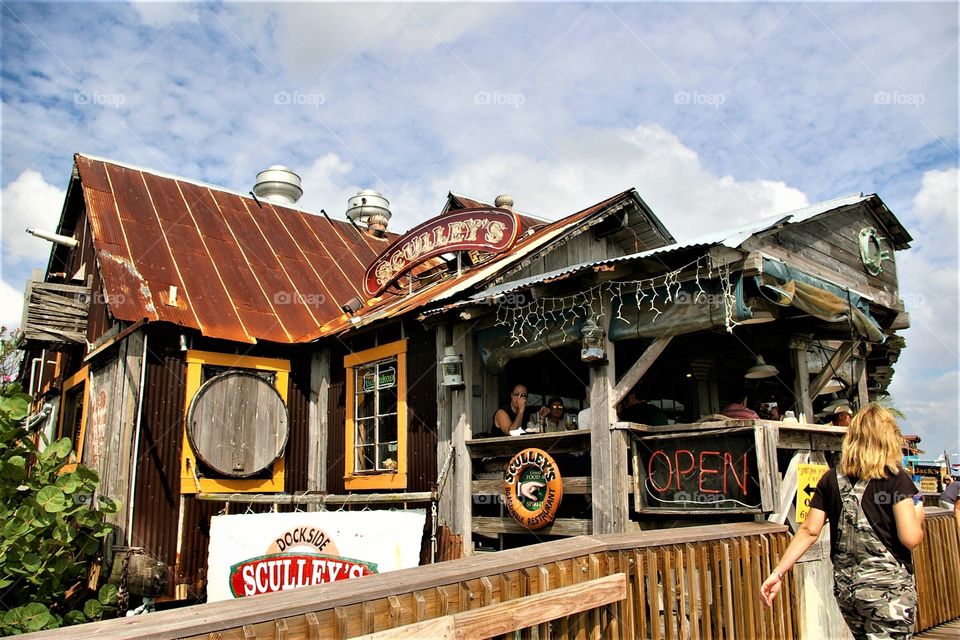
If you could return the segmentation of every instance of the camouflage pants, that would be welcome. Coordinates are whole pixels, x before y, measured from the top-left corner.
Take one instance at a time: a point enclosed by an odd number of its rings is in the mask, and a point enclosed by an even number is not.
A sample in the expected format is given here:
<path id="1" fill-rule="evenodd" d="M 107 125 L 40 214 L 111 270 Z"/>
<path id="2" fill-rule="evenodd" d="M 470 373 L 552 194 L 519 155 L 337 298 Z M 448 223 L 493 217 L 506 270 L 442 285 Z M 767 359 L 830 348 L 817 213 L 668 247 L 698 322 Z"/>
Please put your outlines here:
<path id="1" fill-rule="evenodd" d="M 869 568 L 835 571 L 835 581 L 834 592 L 842 614 L 853 636 L 858 640 L 906 640 L 912 636 L 916 617 L 917 596 L 914 577 L 903 567 L 894 561 L 894 566 L 879 567 L 875 565 Z"/>
<path id="2" fill-rule="evenodd" d="M 834 592 L 842 614 L 853 636 L 858 640 L 905 640 L 912 636 L 916 616 L 917 596 L 914 576 L 899 562 L 878 538 L 862 509 L 861 503 L 867 482 L 859 481 L 854 485 L 848 477 L 838 473 L 838 480 L 843 506 L 838 525 L 837 553 L 834 558 Z"/>

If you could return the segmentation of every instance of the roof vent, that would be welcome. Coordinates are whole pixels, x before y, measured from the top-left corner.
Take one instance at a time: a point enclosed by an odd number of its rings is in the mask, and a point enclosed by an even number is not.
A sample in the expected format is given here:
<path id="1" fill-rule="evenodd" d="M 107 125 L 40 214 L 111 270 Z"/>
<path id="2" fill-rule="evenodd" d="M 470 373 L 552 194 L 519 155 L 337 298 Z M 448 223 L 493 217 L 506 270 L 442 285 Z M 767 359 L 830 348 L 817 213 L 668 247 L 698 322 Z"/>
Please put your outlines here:
<path id="1" fill-rule="evenodd" d="M 369 234 L 378 237 L 383 237 L 392 214 L 389 208 L 389 201 L 375 190 L 365 189 L 348 199 L 347 217 L 356 224 L 365 225 Z"/>
<path id="2" fill-rule="evenodd" d="M 504 194 L 496 196 L 494 203 L 497 208 L 501 208 L 505 209 L 509 211 L 513 211 L 514 200 L 512 196 L 508 194 Z"/>
<path id="3" fill-rule="evenodd" d="M 257 174 L 256 181 L 252 191 L 258 198 L 284 205 L 295 204 L 303 194 L 300 177 L 287 167 L 280 165 L 273 165 Z"/>

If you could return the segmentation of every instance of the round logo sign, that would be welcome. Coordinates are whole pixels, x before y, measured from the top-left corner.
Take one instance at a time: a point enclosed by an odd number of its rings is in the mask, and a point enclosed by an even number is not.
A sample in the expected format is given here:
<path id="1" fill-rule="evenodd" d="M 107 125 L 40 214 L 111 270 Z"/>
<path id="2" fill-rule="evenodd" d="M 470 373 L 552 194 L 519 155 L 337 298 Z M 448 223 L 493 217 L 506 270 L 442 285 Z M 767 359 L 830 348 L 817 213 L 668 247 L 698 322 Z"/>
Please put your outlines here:
<path id="1" fill-rule="evenodd" d="M 515 455 L 508 463 L 504 475 L 504 496 L 508 510 L 514 519 L 527 529 L 534 530 L 542 528 L 553 522 L 562 499 L 562 479 L 555 461 L 547 452 L 536 448 L 527 448 Z"/>

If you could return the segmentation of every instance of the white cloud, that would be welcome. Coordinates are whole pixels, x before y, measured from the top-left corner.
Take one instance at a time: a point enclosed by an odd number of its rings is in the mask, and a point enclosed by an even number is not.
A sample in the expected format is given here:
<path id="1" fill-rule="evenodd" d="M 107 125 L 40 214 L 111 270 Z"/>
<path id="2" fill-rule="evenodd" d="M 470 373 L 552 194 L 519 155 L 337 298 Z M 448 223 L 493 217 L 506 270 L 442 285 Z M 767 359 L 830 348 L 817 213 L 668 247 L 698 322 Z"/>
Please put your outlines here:
<path id="1" fill-rule="evenodd" d="M 520 153 L 490 154 L 419 182 L 403 185 L 395 198 L 395 218 L 409 226 L 436 213 L 436 209 L 424 210 L 423 203 L 432 202 L 450 190 L 490 201 L 498 193 L 512 193 L 518 209 L 552 219 L 567 215 L 633 186 L 678 240 L 808 204 L 806 195 L 783 182 L 767 180 L 739 180 L 732 176 L 717 176 L 704 168 L 697 153 L 672 134 L 656 124 L 642 124 L 630 129 L 583 129 L 552 141 L 558 155 L 549 161 Z"/>
<path id="2" fill-rule="evenodd" d="M 196 22 L 198 18 L 197 6 L 194 2 L 167 0 L 131 0 L 131 5 L 135 10 L 144 24 L 150 27 L 161 29 L 181 20 Z"/>
<path id="3" fill-rule="evenodd" d="M 921 447 L 936 455 L 948 447 L 952 452 L 960 450 L 960 433 L 956 419 L 960 412 L 960 377 L 957 372 L 960 359 L 960 331 L 958 327 L 958 251 L 958 185 L 960 169 L 925 172 L 908 223 L 909 230 L 916 239 L 911 249 L 898 257 L 900 289 L 911 318 L 911 328 L 904 332 L 907 347 L 896 366 L 897 372 L 890 388 L 896 404 L 909 416 L 904 430 L 924 435 Z"/>
<path id="4" fill-rule="evenodd" d="M 3 280 L 0 280 L 0 324 L 5 326 L 12 330 L 19 327 L 21 323 L 22 317 L 23 300 L 24 292 L 22 288 L 19 289 Z"/>
<path id="5" fill-rule="evenodd" d="M 507 10 L 505 5 L 424 3 L 420 4 L 303 2 L 278 4 L 262 3 L 238 3 L 225 6 L 220 14 L 224 24 L 229 26 L 235 37 L 254 49 L 265 67 L 275 76 L 283 69 L 298 79 L 314 78 L 354 59 L 371 54 L 388 58 L 445 47 L 468 33 L 484 28 L 493 18 Z"/>
<path id="6" fill-rule="evenodd" d="M 43 260 L 37 256 L 49 255 L 50 243 L 25 233 L 25 229 L 34 227 L 49 231 L 55 231 L 64 201 L 64 191 L 47 183 L 39 172 L 29 169 L 20 174 L 18 178 L 4 188 L 0 197 L 0 213 L 4 268 L 9 269 L 24 259 L 30 259 L 32 263 L 38 264 Z"/>

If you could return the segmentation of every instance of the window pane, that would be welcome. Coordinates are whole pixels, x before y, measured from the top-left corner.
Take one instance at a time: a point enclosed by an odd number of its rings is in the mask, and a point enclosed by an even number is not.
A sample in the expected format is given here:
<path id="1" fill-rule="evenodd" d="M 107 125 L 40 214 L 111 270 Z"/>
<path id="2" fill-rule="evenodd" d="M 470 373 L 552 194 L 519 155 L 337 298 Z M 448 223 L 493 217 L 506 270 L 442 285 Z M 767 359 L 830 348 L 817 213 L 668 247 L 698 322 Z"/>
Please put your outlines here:
<path id="1" fill-rule="evenodd" d="M 356 446 L 366 445 L 375 443 L 373 430 L 374 428 L 374 418 L 359 420 L 356 422 L 355 443 Z"/>
<path id="2" fill-rule="evenodd" d="M 356 372 L 356 393 L 370 392 L 374 391 L 376 384 L 376 367 L 368 365 L 357 369 Z"/>
<path id="3" fill-rule="evenodd" d="M 373 418 L 375 405 L 374 403 L 375 393 L 358 393 L 356 397 L 356 418 Z"/>
<path id="4" fill-rule="evenodd" d="M 395 387 L 397 383 L 397 376 L 396 361 L 392 360 L 387 362 L 381 363 L 378 367 L 378 388 L 383 389 L 393 387 Z"/>
<path id="5" fill-rule="evenodd" d="M 366 446 L 360 446 L 356 448 L 357 459 L 356 460 L 356 467 L 357 471 L 365 471 L 375 469 L 375 462 L 374 457 L 375 453 L 375 449 L 374 445 L 370 445 Z"/>
<path id="6" fill-rule="evenodd" d="M 397 388 L 395 387 L 379 390 L 380 400 L 379 415 L 390 414 L 395 414 L 397 411 Z"/>
<path id="7" fill-rule="evenodd" d="M 397 458 L 396 443 L 389 445 L 384 444 L 379 446 L 380 465 L 379 469 L 390 471 L 397 471 Z"/>
<path id="8" fill-rule="evenodd" d="M 397 440 L 397 418 L 394 414 L 393 416 L 384 416 L 379 419 L 379 424 L 378 443 L 383 444 L 391 443 L 396 444 Z"/>

